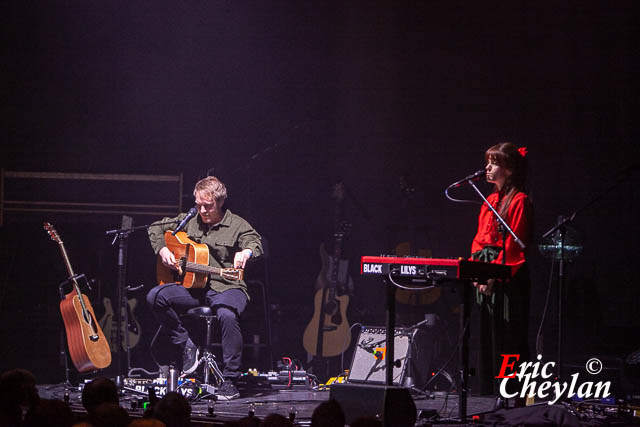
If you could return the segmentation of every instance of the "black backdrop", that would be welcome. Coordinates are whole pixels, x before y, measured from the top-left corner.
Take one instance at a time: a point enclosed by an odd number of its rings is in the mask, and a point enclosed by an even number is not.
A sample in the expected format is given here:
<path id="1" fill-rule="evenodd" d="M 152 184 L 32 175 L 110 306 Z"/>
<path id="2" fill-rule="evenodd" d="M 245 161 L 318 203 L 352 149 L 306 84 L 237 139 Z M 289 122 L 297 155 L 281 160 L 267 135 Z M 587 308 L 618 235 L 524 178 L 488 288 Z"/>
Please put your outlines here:
<path id="1" fill-rule="evenodd" d="M 558 215 L 570 213 L 607 188 L 630 165 L 622 183 L 577 217 L 575 224 L 584 234 L 584 253 L 569 269 L 567 320 L 569 354 L 578 358 L 591 355 L 623 356 L 640 346 L 637 336 L 639 300 L 634 264 L 637 208 L 638 7 L 635 2 L 565 2 L 551 6 L 528 1 L 474 4 L 466 2 L 276 2 L 205 2 L 187 5 L 174 2 L 68 2 L 60 3 L 13 2 L 2 7 L 3 139 L 0 164 L 4 170 L 160 174 L 184 174 L 184 193 L 189 195 L 194 182 L 211 171 L 228 183 L 230 208 L 248 219 L 269 240 L 271 275 L 269 291 L 273 305 L 275 354 L 304 358 L 300 336 L 311 314 L 312 287 L 319 269 L 318 246 L 331 230 L 333 184 L 341 178 L 369 216 L 350 201 L 347 212 L 354 225 L 350 246 L 356 285 L 351 321 L 383 323 L 382 291 L 376 280 L 357 278 L 358 256 L 388 253 L 405 237 L 408 211 L 416 220 L 415 238 L 439 257 L 467 255 L 478 209 L 446 201 L 442 190 L 451 182 L 482 167 L 484 149 L 504 138 L 528 147 L 531 165 L 530 190 L 536 206 L 536 237 L 552 226 Z M 55 221 L 69 248 L 76 269 L 98 279 L 106 292 L 114 287 L 116 250 L 102 232 L 121 223 L 119 216 L 25 216 L 5 212 L 2 239 L 0 310 L 2 317 L 1 369 L 25 365 L 46 382 L 62 378 L 55 359 L 59 326 L 56 287 L 65 275 L 57 250 L 40 228 L 43 219 Z M 131 238 L 129 277 L 131 284 L 153 285 L 153 256 L 142 233 Z M 534 286 L 530 336 L 532 344 L 544 304 L 549 266 L 533 249 L 532 256 Z M 553 356 L 556 330 L 554 295 L 545 327 L 544 353 Z M 137 314 L 147 335 L 154 326 L 140 293 Z M 399 182 L 405 180 L 415 188 L 414 204 L 403 204 Z M 136 363 L 149 363 L 144 346 L 136 349 Z M 130 187 L 126 196 L 144 198 L 143 190 Z M 151 220 L 147 217 L 135 217 L 137 225 Z"/>

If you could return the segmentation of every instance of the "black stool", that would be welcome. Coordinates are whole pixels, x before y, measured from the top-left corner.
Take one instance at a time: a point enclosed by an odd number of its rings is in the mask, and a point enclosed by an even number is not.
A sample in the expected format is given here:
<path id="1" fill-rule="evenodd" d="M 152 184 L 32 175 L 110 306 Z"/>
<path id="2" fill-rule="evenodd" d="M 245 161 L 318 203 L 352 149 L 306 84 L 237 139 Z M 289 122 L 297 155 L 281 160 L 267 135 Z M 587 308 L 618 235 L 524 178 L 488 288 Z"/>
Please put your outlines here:
<path id="1" fill-rule="evenodd" d="M 197 319 L 200 318 L 205 320 L 207 325 L 205 344 L 203 347 L 202 355 L 198 361 L 198 366 L 204 363 L 204 381 L 203 385 L 206 391 L 213 394 L 215 387 L 220 385 L 225 380 L 215 360 L 215 356 L 211 351 L 211 331 L 213 322 L 217 318 L 212 309 L 208 306 L 201 306 L 190 309 L 180 317 L 185 318 Z M 154 355 L 153 350 L 153 346 L 162 329 L 160 325 L 150 343 L 150 353 L 157 366 L 161 366 Z M 215 384 L 209 384 L 211 373 L 214 376 Z"/>
<path id="2" fill-rule="evenodd" d="M 182 317 L 191 318 L 201 318 L 205 320 L 207 325 L 205 343 L 203 347 L 202 356 L 198 362 L 198 366 L 203 363 L 204 367 L 204 381 L 203 385 L 208 386 L 212 386 L 209 382 L 211 373 L 213 375 L 215 383 L 213 386 L 218 386 L 225 380 L 215 360 L 215 356 L 211 351 L 211 331 L 213 321 L 217 318 L 210 306 L 200 306 L 188 310 Z M 214 392 L 205 387 L 210 394 Z"/>

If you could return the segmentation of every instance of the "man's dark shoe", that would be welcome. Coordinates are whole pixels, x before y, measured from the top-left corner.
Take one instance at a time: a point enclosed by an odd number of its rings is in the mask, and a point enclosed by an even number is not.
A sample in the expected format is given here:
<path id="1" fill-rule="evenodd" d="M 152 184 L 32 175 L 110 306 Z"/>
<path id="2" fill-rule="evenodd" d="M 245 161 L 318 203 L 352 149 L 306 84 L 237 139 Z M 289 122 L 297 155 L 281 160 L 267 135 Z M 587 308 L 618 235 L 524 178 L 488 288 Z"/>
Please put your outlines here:
<path id="1" fill-rule="evenodd" d="M 188 339 L 183 350 L 182 358 L 183 364 L 183 374 L 190 374 L 195 371 L 198 365 L 199 357 L 199 353 L 198 349 L 192 341 Z"/>
<path id="2" fill-rule="evenodd" d="M 229 380 L 225 380 L 218 389 L 215 393 L 218 400 L 224 400 L 226 401 L 238 398 L 240 395 L 238 390 L 233 383 Z"/>

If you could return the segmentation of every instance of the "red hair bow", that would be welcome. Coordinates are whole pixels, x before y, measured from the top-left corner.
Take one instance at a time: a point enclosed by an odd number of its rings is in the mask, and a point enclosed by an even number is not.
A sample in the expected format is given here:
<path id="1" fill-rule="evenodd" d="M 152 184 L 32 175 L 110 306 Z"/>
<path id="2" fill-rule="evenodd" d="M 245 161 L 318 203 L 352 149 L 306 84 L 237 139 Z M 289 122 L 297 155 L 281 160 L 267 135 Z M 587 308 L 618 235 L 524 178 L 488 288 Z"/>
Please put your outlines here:
<path id="1" fill-rule="evenodd" d="M 528 153 L 527 148 L 523 146 L 524 147 L 519 147 L 518 150 L 519 154 L 523 157 L 526 157 L 527 153 Z"/>

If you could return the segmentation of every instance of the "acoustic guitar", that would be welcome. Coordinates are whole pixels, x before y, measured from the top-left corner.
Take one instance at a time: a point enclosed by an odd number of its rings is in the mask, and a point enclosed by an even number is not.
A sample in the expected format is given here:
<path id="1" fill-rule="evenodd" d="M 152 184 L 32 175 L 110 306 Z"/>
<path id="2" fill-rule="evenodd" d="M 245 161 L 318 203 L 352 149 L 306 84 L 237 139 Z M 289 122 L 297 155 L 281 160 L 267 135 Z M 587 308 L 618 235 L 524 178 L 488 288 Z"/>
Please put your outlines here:
<path id="1" fill-rule="evenodd" d="M 303 334 L 303 346 L 308 353 L 316 357 L 331 357 L 339 355 L 350 345 L 351 339 L 350 328 L 347 316 L 347 309 L 349 302 L 349 296 L 346 291 L 353 286 L 346 272 L 348 261 L 342 259 L 344 240 L 351 227 L 349 223 L 341 220 L 341 205 L 344 193 L 343 183 L 338 183 L 334 190 L 334 196 L 336 200 L 335 219 L 335 231 L 333 235 L 333 250 L 330 257 L 323 244 L 320 250 L 322 262 L 322 267 L 316 282 L 316 291 L 314 299 L 314 314 Z M 338 278 L 347 276 L 343 284 Z"/>
<path id="2" fill-rule="evenodd" d="M 157 276 L 158 284 L 161 285 L 168 283 L 178 283 L 187 288 L 192 288 L 196 289 L 205 287 L 207 282 L 208 276 L 212 274 L 218 275 L 227 280 L 235 281 L 243 279 L 244 270 L 237 268 L 224 268 L 209 266 L 209 251 L 206 244 L 197 243 L 190 239 L 185 232 L 180 231 L 174 236 L 171 231 L 167 231 L 164 236 L 167 248 L 172 252 L 176 259 L 175 270 L 168 267 L 163 264 L 160 256 L 158 256 L 157 263 Z"/>
<path id="3" fill-rule="evenodd" d="M 95 319 L 94 311 L 87 297 L 81 293 L 80 288 L 72 268 L 64 245 L 57 232 L 51 224 L 47 222 L 43 226 L 52 239 L 59 245 L 68 274 L 73 285 L 73 289 L 59 304 L 65 327 L 70 357 L 77 370 L 82 373 L 108 367 L 111 363 L 111 354 L 109 343 Z"/>

